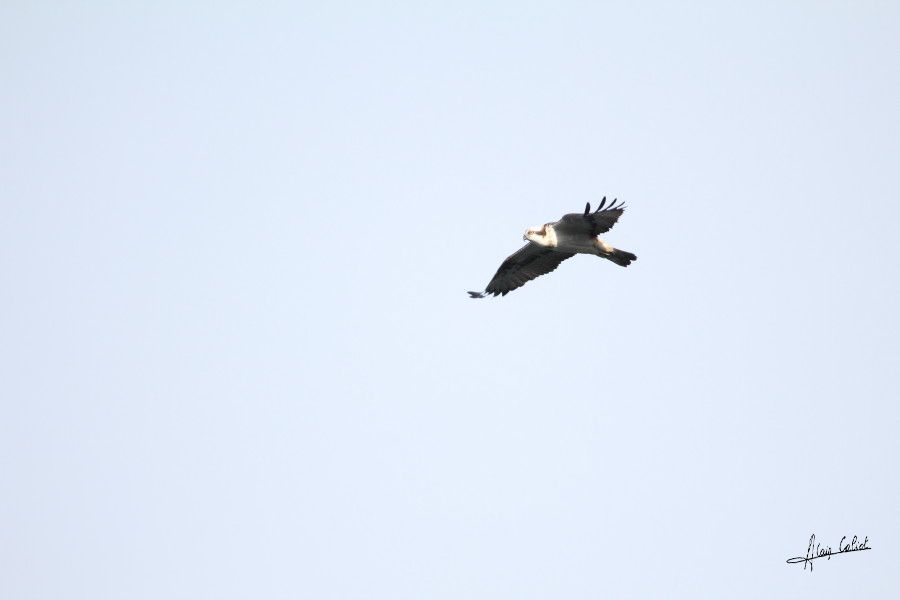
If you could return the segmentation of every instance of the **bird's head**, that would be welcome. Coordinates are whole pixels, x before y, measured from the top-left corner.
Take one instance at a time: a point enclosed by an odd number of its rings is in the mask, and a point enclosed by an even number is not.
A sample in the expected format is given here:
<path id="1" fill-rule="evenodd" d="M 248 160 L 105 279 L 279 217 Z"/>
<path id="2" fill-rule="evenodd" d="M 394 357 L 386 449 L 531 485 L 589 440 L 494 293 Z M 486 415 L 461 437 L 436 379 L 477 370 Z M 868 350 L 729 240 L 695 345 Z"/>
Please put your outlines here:
<path id="1" fill-rule="evenodd" d="M 522 239 L 542 245 L 548 245 L 547 240 L 547 232 L 546 225 L 529 228 L 524 235 Z"/>

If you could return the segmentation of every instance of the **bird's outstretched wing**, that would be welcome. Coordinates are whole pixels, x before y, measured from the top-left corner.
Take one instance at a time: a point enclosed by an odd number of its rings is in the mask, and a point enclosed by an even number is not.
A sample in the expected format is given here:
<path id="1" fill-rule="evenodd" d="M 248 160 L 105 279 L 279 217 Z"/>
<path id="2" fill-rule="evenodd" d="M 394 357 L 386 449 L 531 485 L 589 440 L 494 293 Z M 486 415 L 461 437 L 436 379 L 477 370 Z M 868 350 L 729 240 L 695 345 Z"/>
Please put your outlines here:
<path id="1" fill-rule="evenodd" d="M 557 232 L 566 235 L 580 235 L 595 236 L 608 231 L 613 227 L 624 210 L 624 203 L 617 204 L 615 199 L 607 208 L 603 208 L 606 202 L 605 196 L 595 212 L 590 212 L 590 205 L 588 204 L 584 213 L 572 213 L 564 215 L 554 226 Z"/>
<path id="2" fill-rule="evenodd" d="M 573 256 L 575 253 L 558 252 L 535 243 L 529 242 L 505 260 L 487 286 L 484 292 L 468 292 L 472 298 L 481 298 L 487 295 L 505 295 L 511 291 L 540 276 L 552 272 L 563 261 Z"/>

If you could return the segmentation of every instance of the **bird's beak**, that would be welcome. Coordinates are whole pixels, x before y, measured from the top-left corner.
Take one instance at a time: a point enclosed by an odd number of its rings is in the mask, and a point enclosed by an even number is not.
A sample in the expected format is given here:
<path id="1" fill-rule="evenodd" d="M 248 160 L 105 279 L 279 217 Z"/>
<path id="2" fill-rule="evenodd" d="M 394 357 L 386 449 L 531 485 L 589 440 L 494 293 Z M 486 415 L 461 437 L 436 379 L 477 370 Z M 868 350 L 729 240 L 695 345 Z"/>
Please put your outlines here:
<path id="1" fill-rule="evenodd" d="M 523 235 L 523 240 L 528 241 L 527 234 L 528 233 L 524 234 Z"/>

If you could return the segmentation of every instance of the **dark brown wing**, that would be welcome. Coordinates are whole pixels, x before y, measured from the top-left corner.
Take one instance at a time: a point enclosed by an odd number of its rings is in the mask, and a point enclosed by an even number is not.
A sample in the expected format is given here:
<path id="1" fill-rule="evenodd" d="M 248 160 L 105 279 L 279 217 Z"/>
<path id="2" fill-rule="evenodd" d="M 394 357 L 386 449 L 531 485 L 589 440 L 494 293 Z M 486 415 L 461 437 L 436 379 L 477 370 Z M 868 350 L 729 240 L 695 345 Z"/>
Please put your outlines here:
<path id="1" fill-rule="evenodd" d="M 592 237 L 609 231 L 615 224 L 624 211 L 624 207 L 621 203 L 616 207 L 616 199 L 606 209 L 602 209 L 605 202 L 605 197 L 597 210 L 592 212 L 565 214 L 554 226 L 557 232 L 566 235 L 586 235 Z"/>
<path id="2" fill-rule="evenodd" d="M 530 242 L 505 259 L 485 290 L 485 294 L 504 295 L 520 287 L 529 281 L 555 270 L 560 263 L 574 255 L 574 253 L 558 252 L 535 243 Z M 480 297 L 476 294 L 471 297 Z"/>

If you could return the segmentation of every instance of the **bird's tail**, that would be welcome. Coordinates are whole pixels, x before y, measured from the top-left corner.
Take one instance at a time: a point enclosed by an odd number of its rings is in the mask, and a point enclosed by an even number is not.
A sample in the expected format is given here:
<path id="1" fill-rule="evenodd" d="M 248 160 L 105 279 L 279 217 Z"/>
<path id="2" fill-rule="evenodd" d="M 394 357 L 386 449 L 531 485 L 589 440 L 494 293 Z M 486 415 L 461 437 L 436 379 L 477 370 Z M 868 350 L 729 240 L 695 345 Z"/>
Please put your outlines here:
<path id="1" fill-rule="evenodd" d="M 601 255 L 618 265 L 626 268 L 629 264 L 637 259 L 636 255 L 630 252 L 619 249 L 613 248 L 611 253 Z"/>

